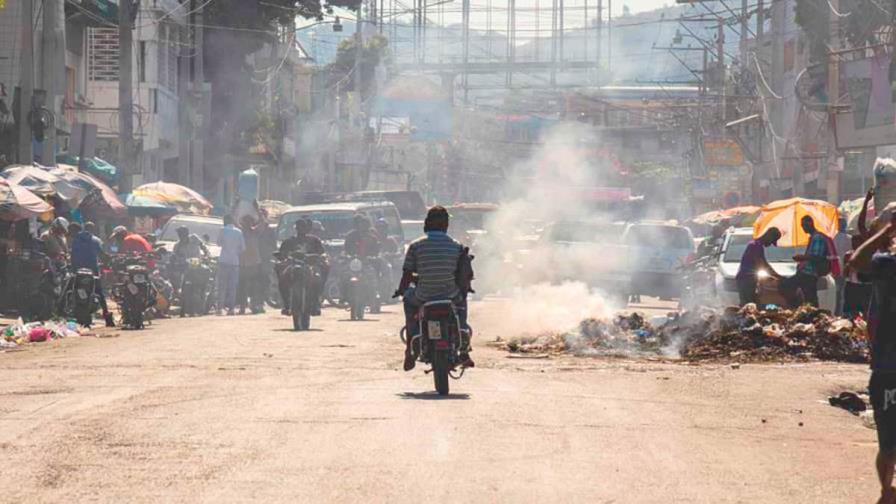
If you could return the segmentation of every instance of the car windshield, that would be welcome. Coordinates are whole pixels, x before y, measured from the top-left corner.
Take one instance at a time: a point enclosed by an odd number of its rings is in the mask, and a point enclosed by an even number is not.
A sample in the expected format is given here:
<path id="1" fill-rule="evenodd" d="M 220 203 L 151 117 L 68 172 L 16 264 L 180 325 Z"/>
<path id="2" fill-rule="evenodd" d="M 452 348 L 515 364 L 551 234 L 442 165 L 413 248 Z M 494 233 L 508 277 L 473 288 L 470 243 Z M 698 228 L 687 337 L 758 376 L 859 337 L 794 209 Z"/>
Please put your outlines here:
<path id="1" fill-rule="evenodd" d="M 734 262 L 739 263 L 747 246 L 752 239 L 751 235 L 733 235 L 729 240 L 723 258 L 723 262 Z M 782 263 L 793 262 L 793 256 L 802 253 L 804 249 L 796 247 L 778 247 L 772 246 L 765 249 L 766 260 L 771 263 Z"/>
<path id="2" fill-rule="evenodd" d="M 221 221 L 214 221 L 172 218 L 165 226 L 158 241 L 178 241 L 177 228 L 183 226 L 188 228 L 191 234 L 194 234 L 201 238 L 207 235 L 210 240 L 209 243 L 218 245 L 219 237 L 223 224 Z"/>
<path id="3" fill-rule="evenodd" d="M 679 226 L 657 225 L 635 225 L 630 228 L 626 238 L 627 243 L 635 246 L 680 249 L 693 249 L 694 245 L 690 234 L 687 229 Z"/>
<path id="4" fill-rule="evenodd" d="M 278 239 L 282 241 L 290 237 L 295 235 L 295 222 L 301 218 L 305 218 L 315 221 L 319 221 L 324 228 L 324 232 L 315 232 L 313 233 L 323 240 L 343 239 L 354 227 L 353 220 L 355 212 L 344 210 L 336 210 L 332 211 L 327 211 L 291 212 L 283 215 L 278 226 Z"/>

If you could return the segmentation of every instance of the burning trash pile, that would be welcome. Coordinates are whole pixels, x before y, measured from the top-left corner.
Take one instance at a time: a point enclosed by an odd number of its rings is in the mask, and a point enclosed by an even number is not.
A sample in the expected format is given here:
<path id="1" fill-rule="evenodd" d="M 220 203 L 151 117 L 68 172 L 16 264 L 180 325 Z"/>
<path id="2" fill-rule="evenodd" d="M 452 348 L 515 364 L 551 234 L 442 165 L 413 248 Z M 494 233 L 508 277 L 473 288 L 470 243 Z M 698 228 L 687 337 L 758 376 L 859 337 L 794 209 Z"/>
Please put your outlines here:
<path id="1" fill-rule="evenodd" d="M 773 309 L 759 310 L 754 304 L 740 308 L 713 309 L 700 308 L 646 321 L 640 314 L 620 315 L 611 320 L 585 319 L 576 330 L 560 334 L 543 334 L 496 342 L 497 346 L 513 353 L 565 353 L 581 356 L 609 355 L 678 357 L 690 361 L 720 361 L 759 362 L 809 360 L 813 359 L 848 362 L 868 362 L 868 348 L 865 323 L 835 317 L 823 310 L 806 306 L 796 310 Z"/>

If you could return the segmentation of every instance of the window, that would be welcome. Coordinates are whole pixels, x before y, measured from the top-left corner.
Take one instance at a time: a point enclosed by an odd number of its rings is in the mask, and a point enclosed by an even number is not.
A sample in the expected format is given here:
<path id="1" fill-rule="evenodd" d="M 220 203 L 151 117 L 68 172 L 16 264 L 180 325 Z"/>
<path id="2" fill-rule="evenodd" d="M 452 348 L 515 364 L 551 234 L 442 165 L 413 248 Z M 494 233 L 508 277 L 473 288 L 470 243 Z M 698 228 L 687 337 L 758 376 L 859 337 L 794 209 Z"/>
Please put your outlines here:
<path id="1" fill-rule="evenodd" d="M 89 52 L 88 67 L 88 73 L 90 81 L 117 81 L 119 73 L 119 45 L 117 28 L 89 28 L 88 35 L 88 48 Z"/>
<path id="2" fill-rule="evenodd" d="M 156 88 L 152 88 L 151 91 L 152 110 L 153 114 L 158 114 L 159 109 L 158 104 L 158 89 Z"/>
<path id="3" fill-rule="evenodd" d="M 139 41 L 138 69 L 138 76 L 139 82 L 146 82 L 146 41 Z"/>

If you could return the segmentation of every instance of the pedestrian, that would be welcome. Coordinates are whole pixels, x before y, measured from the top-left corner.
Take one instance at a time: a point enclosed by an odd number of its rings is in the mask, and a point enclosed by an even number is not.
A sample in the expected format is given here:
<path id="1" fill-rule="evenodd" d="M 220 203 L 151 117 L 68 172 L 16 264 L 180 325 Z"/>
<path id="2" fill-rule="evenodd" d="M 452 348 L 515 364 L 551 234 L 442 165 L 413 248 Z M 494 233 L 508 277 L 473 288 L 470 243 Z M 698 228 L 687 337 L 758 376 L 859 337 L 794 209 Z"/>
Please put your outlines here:
<path id="1" fill-rule="evenodd" d="M 815 307 L 819 307 L 818 292 L 818 278 L 831 272 L 829 253 L 828 239 L 815 228 L 814 218 L 805 215 L 801 220 L 801 227 L 809 236 L 809 242 L 804 253 L 795 255 L 792 259 L 798 263 L 796 275 L 782 279 L 780 284 L 782 292 L 785 293 L 791 306 L 796 306 L 800 304 L 800 291 L 802 295 L 802 301 Z"/>
<path id="2" fill-rule="evenodd" d="M 777 228 L 771 227 L 762 236 L 750 242 L 746 247 L 742 257 L 736 277 L 736 282 L 741 306 L 751 303 L 758 304 L 759 273 L 764 270 L 769 276 L 780 280 L 781 276 L 770 266 L 765 256 L 765 247 L 776 246 L 783 233 Z"/>
<path id="3" fill-rule="evenodd" d="M 223 227 L 220 232 L 219 243 L 221 249 L 218 261 L 217 286 L 218 292 L 218 301 L 217 314 L 222 315 L 222 310 L 226 308 L 228 315 L 234 315 L 234 311 L 239 277 L 239 271 L 240 257 L 246 248 L 242 232 L 234 226 L 233 217 L 226 214 L 223 218 Z"/>
<path id="4" fill-rule="evenodd" d="M 854 252 L 849 263 L 851 269 L 870 275 L 872 294 L 868 312 L 868 331 L 871 342 L 871 375 L 868 387 L 877 431 L 879 448 L 876 460 L 876 467 L 881 488 L 881 497 L 878 502 L 884 504 L 896 504 L 896 489 L 892 487 L 896 457 L 896 239 L 896 223 L 892 219 Z"/>
<path id="5" fill-rule="evenodd" d="M 852 249 L 852 242 L 851 237 L 846 233 L 847 223 L 845 218 L 841 217 L 838 221 L 838 233 L 834 236 L 833 242 L 839 264 L 842 272 L 845 266 L 845 257 L 848 251 Z M 836 296 L 835 315 L 842 316 L 844 310 L 846 277 L 842 274 L 835 276 Z"/>
<path id="6" fill-rule="evenodd" d="M 240 258 L 239 279 L 237 294 L 240 315 L 245 314 L 247 306 L 254 315 L 262 312 L 263 301 L 258 300 L 260 296 L 259 287 L 261 274 L 260 261 L 260 224 L 250 215 L 245 215 L 241 220 L 241 228 L 244 238 L 245 248 Z"/>
<path id="7" fill-rule="evenodd" d="M 48 230 L 41 234 L 40 239 L 43 243 L 46 255 L 52 260 L 57 263 L 64 262 L 68 252 L 68 246 L 67 239 L 69 223 L 64 217 L 57 217 L 52 221 Z"/>

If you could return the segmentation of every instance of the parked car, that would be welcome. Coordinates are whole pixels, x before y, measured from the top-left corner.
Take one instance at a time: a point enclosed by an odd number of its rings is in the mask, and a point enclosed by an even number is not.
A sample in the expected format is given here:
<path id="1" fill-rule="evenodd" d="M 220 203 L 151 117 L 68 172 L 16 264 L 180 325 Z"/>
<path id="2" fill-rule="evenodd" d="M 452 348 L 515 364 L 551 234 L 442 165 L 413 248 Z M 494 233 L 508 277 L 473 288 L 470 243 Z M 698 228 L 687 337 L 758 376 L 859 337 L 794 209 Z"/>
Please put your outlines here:
<path id="1" fill-rule="evenodd" d="M 583 281 L 591 287 L 622 298 L 627 298 L 629 279 L 627 252 L 622 240 L 627 226 L 623 223 L 617 223 L 582 220 L 564 220 L 552 223 L 545 228 L 539 240 L 540 245 L 532 250 L 530 259 L 533 264 L 543 263 L 545 253 L 549 254 L 547 261 L 550 276 L 549 281 L 558 282 L 570 280 L 575 281 Z"/>
<path id="2" fill-rule="evenodd" d="M 723 306 L 739 304 L 739 297 L 735 279 L 743 253 L 747 245 L 753 238 L 753 232 L 752 228 L 731 229 L 725 234 L 718 261 L 718 268 L 715 281 L 717 294 L 719 301 Z M 791 276 L 796 273 L 797 263 L 793 260 L 793 256 L 804 252 L 804 247 L 769 247 L 765 249 L 766 259 L 776 272 L 784 276 Z M 834 312 L 836 304 L 836 294 L 835 281 L 831 275 L 827 275 L 819 279 L 818 284 L 819 304 L 821 308 Z M 773 301 L 779 305 L 783 297 L 778 290 L 776 283 L 764 283 L 760 296 L 760 301 L 767 303 Z"/>
<path id="3" fill-rule="evenodd" d="M 207 236 L 211 240 L 206 243 L 211 256 L 216 258 L 220 253 L 220 246 L 218 242 L 221 229 L 223 228 L 223 222 L 221 218 L 215 217 L 200 216 L 188 214 L 179 214 L 174 216 L 164 225 L 156 242 L 157 246 L 161 245 L 169 252 L 173 252 L 174 244 L 178 241 L 177 228 L 184 226 L 188 228 L 191 234 L 194 234 L 202 238 Z"/>
<path id="4" fill-rule="evenodd" d="M 644 221 L 627 225 L 622 241 L 626 249 L 628 268 L 631 276 L 629 288 L 630 294 L 654 296 L 665 299 L 675 299 L 681 296 L 683 274 L 680 267 L 695 257 L 696 248 L 693 236 L 689 229 L 676 223 Z"/>

